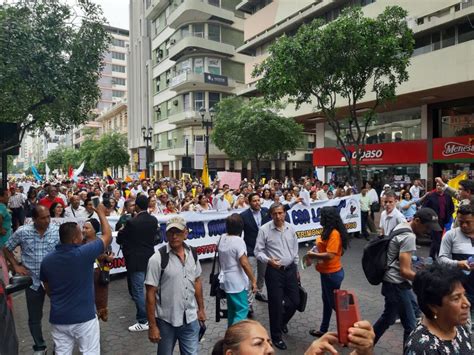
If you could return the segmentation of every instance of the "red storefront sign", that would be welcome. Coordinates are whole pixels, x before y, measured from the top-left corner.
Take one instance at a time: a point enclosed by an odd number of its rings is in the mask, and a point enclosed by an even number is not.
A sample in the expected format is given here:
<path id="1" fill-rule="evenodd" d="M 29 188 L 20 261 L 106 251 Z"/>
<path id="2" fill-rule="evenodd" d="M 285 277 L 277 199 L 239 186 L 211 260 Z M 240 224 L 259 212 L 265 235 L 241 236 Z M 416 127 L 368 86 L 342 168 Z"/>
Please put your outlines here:
<path id="1" fill-rule="evenodd" d="M 427 146 L 426 141 L 419 140 L 415 141 L 405 141 L 393 143 L 366 144 L 364 156 L 361 161 L 361 165 L 373 165 L 414 164 L 427 162 Z M 347 164 L 344 155 L 336 148 L 318 148 L 313 150 L 313 166 L 344 166 Z M 355 148 L 349 145 L 348 149 L 352 157 L 352 162 L 355 163 Z"/>
<path id="2" fill-rule="evenodd" d="M 433 161 L 463 161 L 470 160 L 472 163 L 474 160 L 474 136 L 470 135 L 471 136 L 466 136 L 446 138 L 439 138 L 433 139 Z"/>

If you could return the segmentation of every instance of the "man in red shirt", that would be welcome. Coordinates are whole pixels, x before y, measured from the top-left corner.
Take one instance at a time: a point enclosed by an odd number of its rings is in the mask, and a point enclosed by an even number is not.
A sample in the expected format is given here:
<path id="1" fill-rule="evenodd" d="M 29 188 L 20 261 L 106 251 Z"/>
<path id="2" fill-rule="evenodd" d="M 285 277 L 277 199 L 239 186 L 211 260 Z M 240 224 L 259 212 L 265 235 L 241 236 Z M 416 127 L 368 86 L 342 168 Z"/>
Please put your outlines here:
<path id="1" fill-rule="evenodd" d="M 50 186 L 48 190 L 48 195 L 39 201 L 39 205 L 45 206 L 48 209 L 50 209 L 51 205 L 56 202 L 59 203 L 65 208 L 64 202 L 62 198 L 58 197 L 58 192 L 56 188 L 52 186 Z"/>

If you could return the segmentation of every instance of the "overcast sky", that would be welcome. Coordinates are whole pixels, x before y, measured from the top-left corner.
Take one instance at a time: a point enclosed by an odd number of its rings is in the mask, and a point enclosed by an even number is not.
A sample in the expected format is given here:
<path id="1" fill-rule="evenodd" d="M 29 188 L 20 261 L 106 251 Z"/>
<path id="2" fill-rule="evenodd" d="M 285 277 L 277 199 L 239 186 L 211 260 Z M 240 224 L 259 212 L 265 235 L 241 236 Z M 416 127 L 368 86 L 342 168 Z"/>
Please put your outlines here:
<path id="1" fill-rule="evenodd" d="M 100 4 L 104 12 L 105 17 L 107 18 L 111 26 L 117 27 L 125 29 L 129 29 L 129 0 L 94 0 L 95 3 Z"/>

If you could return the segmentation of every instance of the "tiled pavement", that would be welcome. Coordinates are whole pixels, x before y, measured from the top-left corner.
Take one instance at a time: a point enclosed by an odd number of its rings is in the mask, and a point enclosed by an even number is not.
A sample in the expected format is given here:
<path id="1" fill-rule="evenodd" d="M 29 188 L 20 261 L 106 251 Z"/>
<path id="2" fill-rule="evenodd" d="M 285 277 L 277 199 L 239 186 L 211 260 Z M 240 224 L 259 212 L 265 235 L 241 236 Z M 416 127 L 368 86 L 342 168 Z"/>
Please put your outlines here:
<path id="1" fill-rule="evenodd" d="M 156 354 L 156 346 L 148 341 L 147 332 L 137 333 L 129 333 L 127 327 L 134 323 L 135 307 L 127 292 L 126 279 L 122 277 L 111 282 L 109 293 L 109 321 L 105 323 L 101 322 L 101 348 L 103 354 Z M 289 347 L 287 351 L 277 351 L 277 354 L 303 354 L 305 350 L 314 339 L 308 334 L 308 330 L 319 326 L 322 314 L 322 306 L 319 274 L 313 268 L 301 271 L 302 283 L 309 293 L 307 309 L 304 313 L 297 313 L 289 324 L 289 333 L 283 337 Z M 372 286 L 366 281 L 361 268 L 361 258 L 363 246 L 366 242 L 362 240 L 354 239 L 343 257 L 343 263 L 345 271 L 345 278 L 342 285 L 344 289 L 354 290 L 359 297 L 360 309 L 363 318 L 373 322 L 377 319 L 383 308 L 383 298 L 380 293 L 380 286 Z M 226 328 L 226 320 L 221 320 L 218 324 L 214 320 L 214 299 L 208 297 L 209 289 L 207 281 L 212 262 L 206 261 L 202 263 L 203 268 L 204 292 L 206 300 L 207 322 L 207 331 L 201 344 L 200 354 L 210 354 L 213 344 L 224 335 Z M 14 311 L 21 354 L 31 354 L 32 340 L 28 330 L 25 298 L 23 293 L 16 296 L 14 302 Z M 376 348 L 376 354 L 402 354 L 402 328 L 400 324 L 394 324 L 381 339 Z M 258 301 L 255 310 L 255 319 L 259 320 L 269 330 L 267 305 Z M 48 316 L 49 312 L 49 301 L 46 301 L 44 312 L 43 331 L 51 350 L 52 342 L 49 330 Z M 429 250 L 425 247 L 421 247 L 418 251 L 418 255 L 427 255 Z M 301 256 L 309 248 L 301 244 L 300 251 Z M 331 329 L 335 330 L 335 315 L 332 316 Z"/>

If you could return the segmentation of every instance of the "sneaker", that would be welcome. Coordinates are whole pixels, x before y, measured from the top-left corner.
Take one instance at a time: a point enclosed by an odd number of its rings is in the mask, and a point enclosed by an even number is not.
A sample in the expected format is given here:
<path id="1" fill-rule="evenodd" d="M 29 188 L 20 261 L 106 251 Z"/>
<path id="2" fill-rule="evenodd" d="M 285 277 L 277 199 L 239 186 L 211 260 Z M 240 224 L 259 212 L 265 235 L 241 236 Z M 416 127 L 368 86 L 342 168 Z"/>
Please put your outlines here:
<path id="1" fill-rule="evenodd" d="M 128 329 L 130 332 L 134 332 L 147 331 L 149 328 L 148 322 L 144 323 L 141 323 L 137 322 L 137 323 L 129 327 Z"/>

